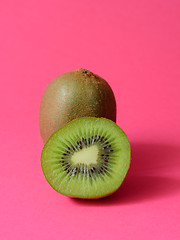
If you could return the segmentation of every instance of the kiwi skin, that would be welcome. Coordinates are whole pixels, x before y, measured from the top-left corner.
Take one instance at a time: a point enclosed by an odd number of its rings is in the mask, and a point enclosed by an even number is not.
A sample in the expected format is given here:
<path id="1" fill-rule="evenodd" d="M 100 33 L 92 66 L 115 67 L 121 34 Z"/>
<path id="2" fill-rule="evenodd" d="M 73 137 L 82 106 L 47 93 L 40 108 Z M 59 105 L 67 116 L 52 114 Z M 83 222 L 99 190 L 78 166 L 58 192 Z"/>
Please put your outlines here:
<path id="1" fill-rule="evenodd" d="M 40 133 L 43 143 L 45 143 L 51 135 L 54 132 L 66 124 L 74 119 L 82 117 L 94 117 L 99 118 L 104 117 L 116 122 L 116 103 L 114 95 L 112 90 L 108 83 L 104 79 L 97 75 L 87 70 L 82 68 L 75 70 L 62 74 L 54 79 L 47 87 L 42 97 L 40 105 L 39 114 L 39 123 Z"/>
<path id="2" fill-rule="evenodd" d="M 72 198 L 81 199 L 88 199 L 86 200 L 90 199 L 88 200 L 95 199 L 99 199 L 107 197 L 115 193 L 120 187 L 118 188 L 112 192 L 105 195 L 100 196 L 96 197 L 76 197 L 68 196 L 68 197 Z M 66 196 L 68 195 L 64 195 Z"/>

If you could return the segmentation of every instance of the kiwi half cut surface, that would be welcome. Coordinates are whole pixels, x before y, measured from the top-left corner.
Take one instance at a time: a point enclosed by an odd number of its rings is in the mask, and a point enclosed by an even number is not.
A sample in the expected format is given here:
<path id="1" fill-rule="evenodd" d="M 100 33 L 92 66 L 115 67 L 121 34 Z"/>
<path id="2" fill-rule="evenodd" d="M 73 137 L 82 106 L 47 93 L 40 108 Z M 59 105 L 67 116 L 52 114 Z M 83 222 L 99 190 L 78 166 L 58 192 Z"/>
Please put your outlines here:
<path id="1" fill-rule="evenodd" d="M 129 168 L 131 151 L 130 150 L 130 145 L 127 136 L 121 129 L 121 128 L 112 121 L 104 118 L 94 118 L 87 117 L 83 118 L 79 118 L 72 121 L 52 134 L 44 146 L 41 156 L 41 164 L 44 175 L 49 184 L 58 192 L 67 196 L 79 198 L 100 198 L 109 195 L 117 190 L 123 182 Z"/>

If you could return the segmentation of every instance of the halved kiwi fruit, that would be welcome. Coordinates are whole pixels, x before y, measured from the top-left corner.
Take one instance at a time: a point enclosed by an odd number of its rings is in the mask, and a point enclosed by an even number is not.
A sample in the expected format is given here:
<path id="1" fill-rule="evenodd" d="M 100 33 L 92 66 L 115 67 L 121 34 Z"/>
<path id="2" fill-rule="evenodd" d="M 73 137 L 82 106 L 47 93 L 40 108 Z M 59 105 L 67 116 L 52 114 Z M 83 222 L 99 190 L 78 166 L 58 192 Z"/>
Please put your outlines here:
<path id="1" fill-rule="evenodd" d="M 88 117 L 86 118 L 79 118 L 72 121 L 52 134 L 44 146 L 41 156 L 41 166 L 46 179 L 51 186 L 58 192 L 71 197 L 82 198 L 100 198 L 109 195 L 117 190 L 123 182 L 129 168 L 130 162 L 130 145 L 126 134 L 111 120 L 103 118 L 94 118 Z"/>

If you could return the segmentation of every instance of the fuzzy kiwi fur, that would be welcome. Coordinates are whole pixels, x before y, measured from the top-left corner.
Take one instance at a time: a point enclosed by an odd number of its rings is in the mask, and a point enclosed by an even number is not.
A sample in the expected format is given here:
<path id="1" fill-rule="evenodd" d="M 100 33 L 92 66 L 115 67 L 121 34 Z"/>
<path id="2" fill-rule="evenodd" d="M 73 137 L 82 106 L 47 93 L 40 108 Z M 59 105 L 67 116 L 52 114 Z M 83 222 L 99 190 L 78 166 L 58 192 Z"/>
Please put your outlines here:
<path id="1" fill-rule="evenodd" d="M 102 78 L 95 74 L 82 68 L 77 70 L 76 70 L 65 73 L 61 75 L 56 78 L 49 84 L 44 93 L 40 105 L 39 116 L 39 120 L 40 134 L 44 144 L 53 132 L 54 132 L 58 129 L 74 119 L 82 117 L 94 117 L 99 118 L 104 117 L 116 122 L 116 103 L 114 95 L 112 90 L 108 83 Z"/>

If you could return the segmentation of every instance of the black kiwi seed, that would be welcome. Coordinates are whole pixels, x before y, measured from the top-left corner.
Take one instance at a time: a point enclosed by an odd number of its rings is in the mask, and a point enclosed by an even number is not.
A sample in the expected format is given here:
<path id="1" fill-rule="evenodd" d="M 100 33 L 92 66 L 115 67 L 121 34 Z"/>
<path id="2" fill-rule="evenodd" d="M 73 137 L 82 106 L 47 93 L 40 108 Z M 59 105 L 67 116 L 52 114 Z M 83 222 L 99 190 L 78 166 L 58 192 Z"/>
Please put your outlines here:
<path id="1" fill-rule="evenodd" d="M 103 135 L 101 138 L 101 141 L 103 141 L 104 137 Z"/>
<path id="2" fill-rule="evenodd" d="M 94 140 L 95 143 L 96 141 L 97 135 L 95 135 Z"/>
<path id="3" fill-rule="evenodd" d="M 92 169 L 91 167 L 92 174 L 95 170 L 95 168 L 94 167 Z"/>
<path id="4" fill-rule="evenodd" d="M 107 168 L 103 167 L 103 172 L 105 173 L 109 172 L 107 170 Z"/>
<path id="5" fill-rule="evenodd" d="M 92 174 L 91 169 L 88 169 L 89 178 L 90 177 L 92 177 Z"/>
<path id="6" fill-rule="evenodd" d="M 101 174 L 103 170 L 102 167 L 100 167 L 99 171 Z"/>
<path id="7" fill-rule="evenodd" d="M 98 140 L 102 137 L 98 136 L 97 141 L 100 141 Z"/>
<path id="8" fill-rule="evenodd" d="M 68 167 L 68 164 L 66 163 L 62 163 L 63 168 L 64 167 Z"/>
<path id="9" fill-rule="evenodd" d="M 97 172 L 100 173 L 103 171 L 99 168 L 97 168 Z"/>

